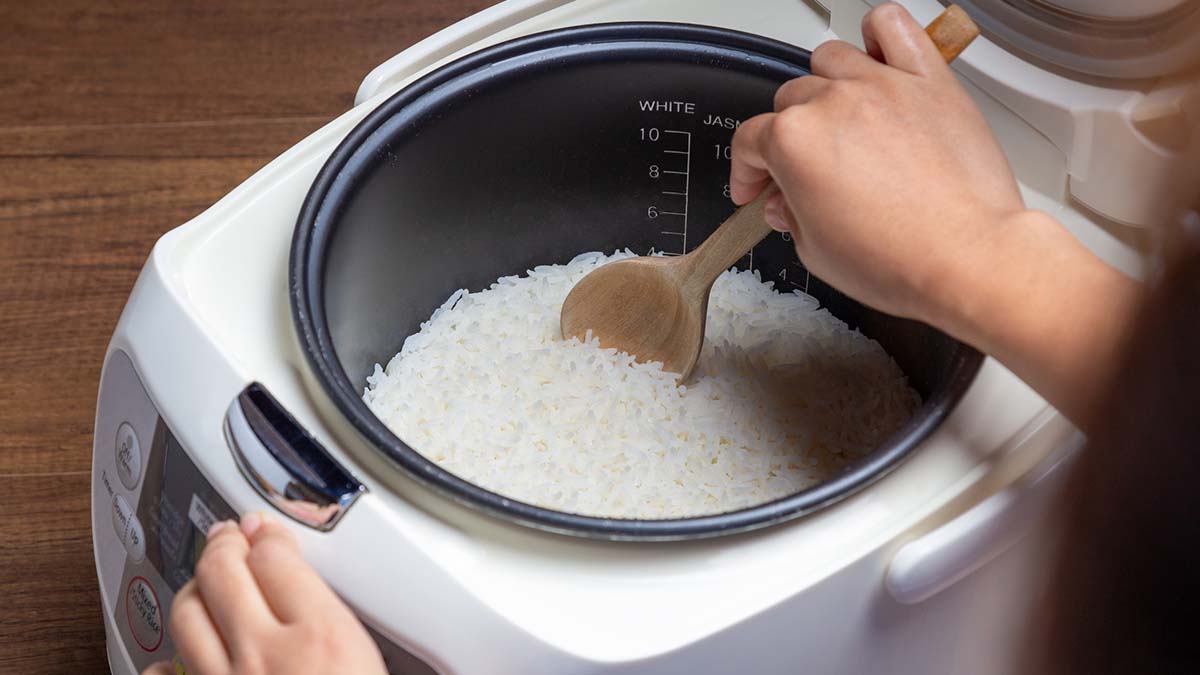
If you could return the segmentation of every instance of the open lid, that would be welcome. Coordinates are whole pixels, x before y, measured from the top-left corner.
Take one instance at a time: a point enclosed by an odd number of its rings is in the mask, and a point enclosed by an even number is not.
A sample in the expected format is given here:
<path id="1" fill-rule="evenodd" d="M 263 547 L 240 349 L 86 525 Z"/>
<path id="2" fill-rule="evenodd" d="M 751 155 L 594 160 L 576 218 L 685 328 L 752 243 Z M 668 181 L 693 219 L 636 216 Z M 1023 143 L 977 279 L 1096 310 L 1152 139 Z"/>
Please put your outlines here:
<path id="1" fill-rule="evenodd" d="M 1077 74 L 1121 79 L 1150 78 L 1170 74 L 1200 63 L 1200 0 L 957 0 L 994 40 L 1024 57 Z"/>

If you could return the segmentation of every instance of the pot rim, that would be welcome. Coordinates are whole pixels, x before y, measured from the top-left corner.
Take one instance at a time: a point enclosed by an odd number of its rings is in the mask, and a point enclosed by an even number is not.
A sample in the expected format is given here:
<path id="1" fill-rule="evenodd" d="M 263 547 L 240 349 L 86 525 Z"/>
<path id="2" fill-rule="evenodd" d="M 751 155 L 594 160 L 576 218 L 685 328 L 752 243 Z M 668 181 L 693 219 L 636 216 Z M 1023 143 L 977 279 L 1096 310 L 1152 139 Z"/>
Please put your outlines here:
<path id="1" fill-rule="evenodd" d="M 459 477 L 427 459 L 395 435 L 372 413 L 339 363 L 324 307 L 324 260 L 346 197 L 371 168 L 378 145 L 394 137 L 399 115 L 410 120 L 445 101 L 475 76 L 492 78 L 538 67 L 555 67 L 613 54 L 672 56 L 692 61 L 720 56 L 734 59 L 747 69 L 793 77 L 807 72 L 811 52 L 770 39 L 727 29 L 676 23 L 639 22 L 601 24 L 567 28 L 526 36 L 480 50 L 441 67 L 392 95 L 359 122 L 335 149 L 317 175 L 303 203 L 293 237 L 289 263 L 289 295 L 298 342 L 323 389 L 356 430 L 390 462 L 426 486 L 473 509 L 545 531 L 606 540 L 661 541 L 712 537 L 761 528 L 805 515 L 853 495 L 893 471 L 947 417 L 964 394 L 983 362 L 981 353 L 957 341 L 946 378 L 912 418 L 878 448 L 831 479 L 791 495 L 737 511 L 683 518 L 650 520 L 610 518 L 575 514 L 536 506 L 493 492 Z"/>

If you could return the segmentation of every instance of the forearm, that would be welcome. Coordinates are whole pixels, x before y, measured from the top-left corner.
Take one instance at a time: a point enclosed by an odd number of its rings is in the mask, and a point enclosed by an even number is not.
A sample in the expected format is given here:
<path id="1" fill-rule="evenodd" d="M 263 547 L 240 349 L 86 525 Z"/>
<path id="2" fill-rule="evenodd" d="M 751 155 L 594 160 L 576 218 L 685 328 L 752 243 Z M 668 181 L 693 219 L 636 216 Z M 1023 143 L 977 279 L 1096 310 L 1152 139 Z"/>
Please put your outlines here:
<path id="1" fill-rule="evenodd" d="M 1144 292 L 1143 286 L 1092 255 L 1049 215 L 1028 210 L 1010 219 L 995 230 L 995 239 L 975 248 L 971 257 L 963 259 L 955 278 L 962 280 L 949 290 L 934 323 L 949 333 L 999 360 L 1086 432 L 1094 410 L 1111 388 Z"/>

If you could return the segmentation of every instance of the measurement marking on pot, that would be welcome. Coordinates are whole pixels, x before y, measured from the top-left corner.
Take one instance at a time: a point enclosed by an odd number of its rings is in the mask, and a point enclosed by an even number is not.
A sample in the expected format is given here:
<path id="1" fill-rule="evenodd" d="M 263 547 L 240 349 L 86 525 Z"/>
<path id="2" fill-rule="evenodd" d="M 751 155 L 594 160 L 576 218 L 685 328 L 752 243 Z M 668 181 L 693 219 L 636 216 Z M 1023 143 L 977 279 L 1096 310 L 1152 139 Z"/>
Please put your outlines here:
<path id="1" fill-rule="evenodd" d="M 682 196 L 687 196 L 687 192 L 667 191 L 663 190 L 662 194 Z"/>
<path id="2" fill-rule="evenodd" d="M 684 176 L 685 184 L 682 192 L 664 192 L 664 194 L 671 194 L 684 197 L 683 213 L 663 212 L 681 216 L 683 220 L 682 233 L 682 253 L 686 253 L 688 249 L 687 241 L 690 182 L 690 159 L 692 143 L 692 132 L 664 129 L 662 133 L 685 137 L 686 143 L 685 150 L 664 149 L 664 153 L 684 155 L 685 159 L 685 166 L 684 171 L 663 171 L 671 174 Z"/>
<path id="3" fill-rule="evenodd" d="M 672 235 L 681 236 L 685 234 L 683 232 L 673 231 L 660 231 L 660 234 L 668 235 Z"/>
<path id="4" fill-rule="evenodd" d="M 803 286 L 803 291 L 808 294 L 811 277 L 811 272 L 798 261 L 793 261 L 789 264 L 794 268 L 803 271 L 805 276 Z M 800 285 L 792 280 L 791 284 L 795 287 L 799 287 Z M 787 272 L 786 268 L 782 274 L 786 277 Z"/>
<path id="5" fill-rule="evenodd" d="M 662 215 L 666 215 L 681 216 L 686 218 L 686 212 L 679 212 L 663 211 L 658 212 Z"/>

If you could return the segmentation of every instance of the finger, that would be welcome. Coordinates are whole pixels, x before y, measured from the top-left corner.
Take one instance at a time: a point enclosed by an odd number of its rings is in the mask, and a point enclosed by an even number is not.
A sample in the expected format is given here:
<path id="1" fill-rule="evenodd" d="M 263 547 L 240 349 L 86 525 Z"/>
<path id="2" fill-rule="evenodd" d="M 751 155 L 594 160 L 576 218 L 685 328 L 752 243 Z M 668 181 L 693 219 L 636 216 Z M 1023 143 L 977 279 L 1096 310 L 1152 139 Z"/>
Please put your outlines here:
<path id="1" fill-rule="evenodd" d="M 798 239 L 798 228 L 795 220 L 787 205 L 783 193 L 777 193 L 768 199 L 764 209 L 764 219 L 771 228 L 777 231 L 789 233 Z"/>
<path id="2" fill-rule="evenodd" d="M 198 591 L 195 581 L 190 581 L 182 587 L 173 600 L 168 629 L 177 652 L 188 670 L 203 675 L 230 672 L 231 660 L 228 651 Z"/>
<path id="3" fill-rule="evenodd" d="M 739 126 L 733 137 L 731 145 L 732 153 L 730 178 L 731 196 L 734 202 L 739 205 L 747 203 L 757 196 L 770 181 L 770 174 L 767 167 L 766 157 L 768 138 L 775 114 L 766 113 L 748 119 Z"/>
<path id="4" fill-rule="evenodd" d="M 810 69 L 813 75 L 831 79 L 863 77 L 881 68 L 880 63 L 849 43 L 837 40 L 832 40 L 821 44 L 812 53 L 810 60 Z"/>
<path id="5" fill-rule="evenodd" d="M 149 667 L 142 671 L 141 675 L 176 675 L 174 667 L 168 662 L 164 661 L 160 661 L 152 664 Z"/>
<path id="6" fill-rule="evenodd" d="M 874 8 L 863 17 L 862 32 L 867 52 L 880 61 L 890 66 L 918 75 L 929 75 L 940 72 L 947 72 L 948 68 L 933 42 L 925 31 L 909 13 L 906 9 L 894 3 L 887 3 Z"/>
<path id="7" fill-rule="evenodd" d="M 249 541 L 232 522 L 219 529 L 220 523 L 210 533 L 205 549 L 197 564 L 195 577 L 199 593 L 210 615 L 232 654 L 236 654 L 239 644 L 252 640 L 261 630 L 277 621 L 263 597 L 255 578 L 247 566 L 246 557 L 250 548 Z"/>
<path id="8" fill-rule="evenodd" d="M 783 84 L 776 92 L 774 99 L 774 109 L 777 113 L 789 106 L 806 104 L 821 93 L 830 84 L 828 79 L 814 75 L 810 75 L 793 79 Z"/>
<path id="9" fill-rule="evenodd" d="M 342 601 L 303 558 L 296 540 L 282 523 L 256 514 L 250 514 L 242 519 L 243 531 L 250 531 L 251 548 L 247 558 L 247 563 L 272 611 L 285 623 L 294 623 L 317 612 L 326 614 L 344 607 Z"/>

